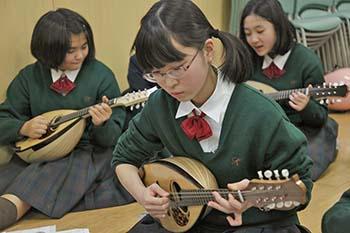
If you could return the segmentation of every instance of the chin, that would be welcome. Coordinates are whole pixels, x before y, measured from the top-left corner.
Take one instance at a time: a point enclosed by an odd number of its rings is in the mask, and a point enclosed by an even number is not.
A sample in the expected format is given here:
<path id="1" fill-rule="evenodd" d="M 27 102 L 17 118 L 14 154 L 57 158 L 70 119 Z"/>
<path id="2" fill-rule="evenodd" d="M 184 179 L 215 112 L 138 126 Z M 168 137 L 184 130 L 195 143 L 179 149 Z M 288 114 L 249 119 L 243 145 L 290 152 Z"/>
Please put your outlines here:
<path id="1" fill-rule="evenodd" d="M 78 64 L 80 65 L 72 65 L 69 70 L 76 70 L 81 68 L 82 64 Z"/>

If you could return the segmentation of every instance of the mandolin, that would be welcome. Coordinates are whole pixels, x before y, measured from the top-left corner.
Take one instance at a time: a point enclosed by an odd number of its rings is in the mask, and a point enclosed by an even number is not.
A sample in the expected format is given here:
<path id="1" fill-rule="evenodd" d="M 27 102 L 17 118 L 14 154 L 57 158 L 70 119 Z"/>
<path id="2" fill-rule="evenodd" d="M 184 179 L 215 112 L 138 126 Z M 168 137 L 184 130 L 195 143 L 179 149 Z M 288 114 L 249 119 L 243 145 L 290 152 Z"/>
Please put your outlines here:
<path id="1" fill-rule="evenodd" d="M 287 169 L 282 170 L 282 176 L 285 176 L 281 180 L 278 171 L 265 171 L 264 174 L 267 180 L 263 180 L 263 173 L 259 171 L 259 179 L 253 179 L 245 190 L 235 191 L 227 189 L 219 189 L 214 175 L 202 164 L 199 161 L 185 157 L 176 157 L 178 156 L 155 161 L 144 165 L 139 170 L 140 176 L 146 186 L 156 183 L 170 194 L 169 197 L 170 203 L 168 212 L 166 216 L 160 220 L 161 225 L 170 232 L 184 232 L 190 229 L 196 222 L 207 214 L 211 209 L 205 205 L 210 201 L 214 200 L 213 191 L 219 192 L 223 197 L 228 198 L 228 194 L 232 194 L 237 200 L 249 202 L 255 207 L 265 210 L 277 209 L 280 210 L 290 210 L 301 204 L 305 204 L 307 200 L 306 195 L 306 187 L 296 174 L 289 178 Z M 271 179 L 273 172 L 275 174 L 276 180 Z"/>
<path id="2" fill-rule="evenodd" d="M 26 138 L 15 143 L 15 152 L 20 158 L 29 163 L 54 160 L 68 155 L 78 143 L 84 131 L 86 124 L 86 118 L 90 116 L 88 112 L 90 107 L 87 107 L 80 110 L 71 110 L 65 109 L 50 111 L 41 115 L 50 120 L 47 133 L 40 138 L 36 139 Z M 142 91 L 127 94 L 123 96 L 109 100 L 107 104 L 112 108 L 121 106 L 125 107 L 134 106 L 137 108 L 147 100 L 150 94 L 157 90 L 157 86 L 152 88 Z"/>
<path id="3" fill-rule="evenodd" d="M 251 86 L 259 90 L 269 97 L 277 101 L 288 99 L 291 93 L 300 92 L 316 99 L 321 99 L 320 102 L 322 104 L 326 101 L 322 100 L 331 96 L 338 96 L 343 97 L 347 95 L 348 91 L 348 86 L 344 84 L 330 83 L 325 83 L 321 86 L 318 86 L 307 88 L 292 89 L 279 91 L 268 85 L 260 82 L 254 81 L 247 81 L 246 83 Z"/>

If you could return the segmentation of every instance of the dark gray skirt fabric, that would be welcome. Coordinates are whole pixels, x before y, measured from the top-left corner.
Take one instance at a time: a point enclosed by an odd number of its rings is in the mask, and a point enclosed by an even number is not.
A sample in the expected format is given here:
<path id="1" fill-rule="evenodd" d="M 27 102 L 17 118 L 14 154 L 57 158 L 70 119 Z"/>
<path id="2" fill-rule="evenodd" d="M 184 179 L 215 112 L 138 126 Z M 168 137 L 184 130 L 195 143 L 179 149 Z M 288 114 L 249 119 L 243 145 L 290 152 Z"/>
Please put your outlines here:
<path id="1" fill-rule="evenodd" d="M 312 169 L 312 173 L 311 177 L 313 181 L 316 181 L 326 170 L 331 163 L 335 160 L 337 153 L 337 145 L 338 127 L 338 123 L 332 118 L 328 117 L 326 124 L 321 128 L 315 128 L 303 126 L 299 127 L 306 137 L 308 141 L 309 151 L 310 156 L 314 163 Z"/>
<path id="2" fill-rule="evenodd" d="M 68 212 L 116 206 L 126 204 L 134 201 L 130 194 L 124 189 L 117 179 L 110 165 L 112 154 L 112 148 L 103 148 L 91 145 L 85 145 L 77 147 L 66 157 L 50 162 L 45 162 L 28 164 L 21 160 L 18 156 L 14 155 L 10 163 L 0 166 L 0 194 L 14 194 L 36 209 L 48 216 L 54 218 L 60 218 Z"/>
<path id="3" fill-rule="evenodd" d="M 228 227 L 223 227 L 218 225 L 202 224 L 201 223 L 197 224 L 187 232 L 190 233 L 311 233 L 307 229 L 299 225 L 291 224 L 284 224 L 282 220 L 281 222 L 276 222 L 269 224 L 264 224 L 264 226 L 250 226 L 232 227 L 226 226 Z M 147 215 L 143 218 L 128 231 L 128 233 L 142 233 L 146 232 L 159 233 L 172 233 L 162 227 L 159 222 L 153 219 L 150 215 Z"/>

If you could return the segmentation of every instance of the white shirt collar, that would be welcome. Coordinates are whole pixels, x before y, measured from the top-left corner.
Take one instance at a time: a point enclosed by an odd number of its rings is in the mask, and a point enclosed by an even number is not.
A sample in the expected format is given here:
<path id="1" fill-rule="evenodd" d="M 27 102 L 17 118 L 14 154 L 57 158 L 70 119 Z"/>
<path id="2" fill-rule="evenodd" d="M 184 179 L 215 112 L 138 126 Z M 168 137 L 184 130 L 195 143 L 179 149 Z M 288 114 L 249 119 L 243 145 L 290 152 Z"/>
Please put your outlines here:
<path id="1" fill-rule="evenodd" d="M 291 52 L 291 50 L 288 51 L 288 52 L 283 55 L 278 55 L 273 59 L 268 55 L 266 55 L 265 54 L 263 63 L 262 68 L 263 69 L 267 68 L 273 61 L 277 67 L 282 70 L 284 67 Z"/>
<path id="2" fill-rule="evenodd" d="M 69 71 L 71 70 L 67 70 L 63 72 L 63 71 L 60 70 L 50 69 L 53 82 L 57 81 L 61 76 L 64 73 L 65 73 L 69 80 L 73 82 L 74 82 L 80 70 L 80 69 Z"/>
<path id="3" fill-rule="evenodd" d="M 199 108 L 194 105 L 191 101 L 181 102 L 180 103 L 175 117 L 176 119 L 191 114 L 192 110 L 195 109 L 197 113 L 204 112 L 206 116 L 214 120 L 215 122 L 220 123 L 224 117 L 225 111 L 221 111 L 224 109 L 226 110 L 227 106 L 232 94 L 235 87 L 235 84 L 223 80 L 220 72 L 219 71 L 215 90 L 206 102 Z"/>

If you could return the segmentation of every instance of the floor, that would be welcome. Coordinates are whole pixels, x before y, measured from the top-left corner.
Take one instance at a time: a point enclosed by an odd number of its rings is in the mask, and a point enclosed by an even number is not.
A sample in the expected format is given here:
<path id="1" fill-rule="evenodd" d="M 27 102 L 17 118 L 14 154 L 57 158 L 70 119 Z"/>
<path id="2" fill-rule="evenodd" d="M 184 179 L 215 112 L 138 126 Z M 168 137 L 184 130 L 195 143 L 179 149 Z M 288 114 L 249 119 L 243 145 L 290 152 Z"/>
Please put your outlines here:
<path id="1" fill-rule="evenodd" d="M 324 212 L 336 202 L 344 191 L 350 188 L 350 145 L 349 141 L 350 137 L 350 112 L 345 113 L 330 114 L 339 124 L 339 151 L 336 160 L 330 166 L 323 176 L 314 184 L 312 199 L 308 207 L 299 214 L 302 224 L 309 228 L 314 233 L 321 233 L 321 220 Z M 48 225 L 56 224 L 58 230 L 77 228 L 89 228 L 91 233 L 124 233 L 139 220 L 144 210 L 138 205 L 134 203 L 126 206 L 109 208 L 68 214 L 59 220 L 48 219 L 44 216 L 36 214 L 30 214 L 7 230 L 17 230 Z"/>
<path id="2" fill-rule="evenodd" d="M 350 112 L 342 113 L 331 114 L 331 117 L 337 121 L 339 125 L 339 131 L 338 140 L 339 148 L 338 155 L 336 159 L 322 176 L 314 184 L 311 201 L 308 207 L 303 211 L 299 215 L 302 224 L 306 226 L 314 233 L 321 233 L 321 219 L 326 210 L 330 208 L 339 198 L 343 192 L 350 188 L 350 171 L 349 173 L 350 165 Z"/>

